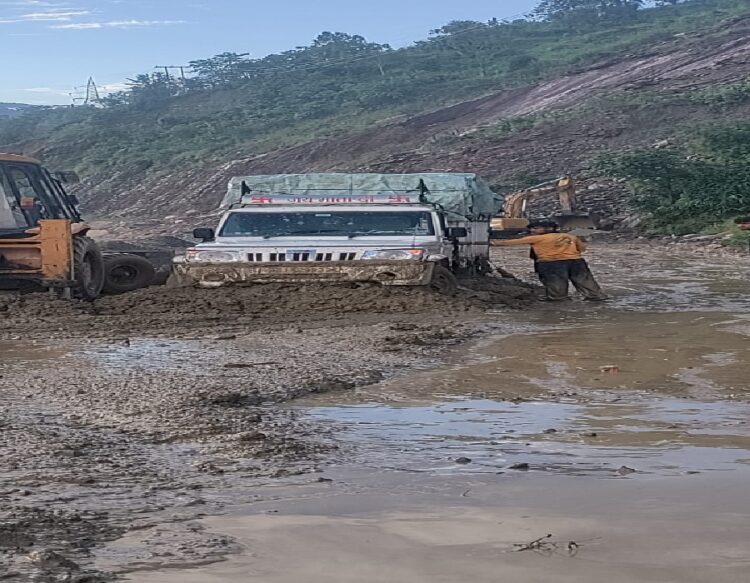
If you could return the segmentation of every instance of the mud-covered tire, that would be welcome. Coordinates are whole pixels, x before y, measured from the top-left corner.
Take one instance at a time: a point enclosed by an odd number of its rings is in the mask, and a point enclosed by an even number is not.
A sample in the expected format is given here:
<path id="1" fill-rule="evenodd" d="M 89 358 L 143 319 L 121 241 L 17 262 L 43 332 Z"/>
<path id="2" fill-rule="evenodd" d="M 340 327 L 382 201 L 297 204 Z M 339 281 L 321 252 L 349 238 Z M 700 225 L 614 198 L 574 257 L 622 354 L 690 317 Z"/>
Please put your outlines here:
<path id="1" fill-rule="evenodd" d="M 152 263 L 145 258 L 135 255 L 125 253 L 105 256 L 104 261 L 105 278 L 103 292 L 110 294 L 121 294 L 150 286 L 155 279 L 156 271 Z"/>
<path id="2" fill-rule="evenodd" d="M 73 297 L 86 301 L 95 301 L 100 295 L 103 288 L 105 276 L 104 263 L 102 253 L 98 245 L 90 238 L 83 236 L 73 238 L 73 255 L 74 285 L 72 289 Z"/>
<path id="3" fill-rule="evenodd" d="M 435 265 L 430 286 L 432 290 L 438 293 L 446 295 L 452 295 L 456 293 L 458 289 L 458 282 L 455 276 L 451 271 L 444 267 L 439 265 Z"/>

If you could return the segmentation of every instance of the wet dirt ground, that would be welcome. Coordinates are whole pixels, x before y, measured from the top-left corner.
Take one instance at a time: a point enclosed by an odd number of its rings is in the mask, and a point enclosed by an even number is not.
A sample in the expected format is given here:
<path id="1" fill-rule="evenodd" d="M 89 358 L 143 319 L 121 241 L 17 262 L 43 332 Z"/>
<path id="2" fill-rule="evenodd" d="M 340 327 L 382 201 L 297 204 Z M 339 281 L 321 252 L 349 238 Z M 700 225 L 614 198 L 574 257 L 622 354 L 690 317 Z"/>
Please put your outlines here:
<path id="1" fill-rule="evenodd" d="M 604 304 L 537 304 L 518 311 L 499 305 L 448 307 L 439 299 L 420 298 L 418 309 L 385 310 L 386 304 L 327 319 L 279 317 L 260 330 L 258 313 L 222 330 L 203 302 L 190 325 L 166 325 L 150 295 L 141 299 L 154 308 L 146 311 L 135 299 L 110 300 L 87 319 L 88 326 L 104 317 L 111 329 L 87 335 L 45 314 L 39 319 L 58 337 L 70 334 L 62 349 L 59 342 L 0 340 L 3 392 L 0 506 L 1 545 L 12 580 L 105 580 L 114 577 L 143 583 L 257 581 L 547 581 L 740 581 L 750 577 L 750 519 L 745 492 L 750 470 L 750 404 L 746 368 L 750 346 L 750 263 L 741 259 L 673 257 L 664 249 L 622 243 L 592 248 L 591 263 L 613 300 Z M 525 252 L 501 251 L 494 260 L 531 280 Z M 10 306 L 5 338 L 17 334 L 24 321 Z"/>

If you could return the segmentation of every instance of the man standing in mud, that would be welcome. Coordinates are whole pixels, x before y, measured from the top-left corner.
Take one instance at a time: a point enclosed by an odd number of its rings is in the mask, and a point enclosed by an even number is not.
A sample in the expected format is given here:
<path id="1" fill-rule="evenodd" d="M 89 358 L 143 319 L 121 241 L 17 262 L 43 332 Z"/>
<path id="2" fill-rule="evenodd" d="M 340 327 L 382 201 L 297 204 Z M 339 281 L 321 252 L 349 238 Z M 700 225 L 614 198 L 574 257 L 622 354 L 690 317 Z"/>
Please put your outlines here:
<path id="1" fill-rule="evenodd" d="M 532 245 L 532 257 L 535 262 L 535 270 L 545 288 L 547 301 L 560 301 L 568 299 L 569 281 L 583 295 L 585 300 L 600 301 L 607 299 L 591 272 L 582 255 L 586 248 L 584 243 L 576 236 L 565 233 L 560 233 L 558 224 L 553 221 L 537 221 L 529 224 L 529 236 L 511 240 L 492 240 L 493 245 L 503 246 L 522 245 Z"/>

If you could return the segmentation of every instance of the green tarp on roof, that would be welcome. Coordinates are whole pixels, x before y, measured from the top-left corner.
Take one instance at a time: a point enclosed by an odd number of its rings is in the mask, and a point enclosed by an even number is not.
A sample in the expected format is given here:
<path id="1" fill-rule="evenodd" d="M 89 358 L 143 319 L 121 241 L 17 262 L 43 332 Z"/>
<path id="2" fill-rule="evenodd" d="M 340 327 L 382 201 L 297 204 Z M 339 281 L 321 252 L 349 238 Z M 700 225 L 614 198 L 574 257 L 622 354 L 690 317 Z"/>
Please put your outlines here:
<path id="1" fill-rule="evenodd" d="M 488 218 L 500 213 L 505 198 L 493 192 L 488 183 L 476 174 L 466 173 L 373 174 L 317 173 L 250 176 L 233 178 L 230 182 L 228 192 L 222 203 L 222 209 L 241 205 L 243 194 L 282 194 L 300 196 L 327 196 L 385 195 L 394 196 L 408 194 L 419 195 L 424 184 L 423 201 L 439 205 L 449 213 L 474 220 Z"/>

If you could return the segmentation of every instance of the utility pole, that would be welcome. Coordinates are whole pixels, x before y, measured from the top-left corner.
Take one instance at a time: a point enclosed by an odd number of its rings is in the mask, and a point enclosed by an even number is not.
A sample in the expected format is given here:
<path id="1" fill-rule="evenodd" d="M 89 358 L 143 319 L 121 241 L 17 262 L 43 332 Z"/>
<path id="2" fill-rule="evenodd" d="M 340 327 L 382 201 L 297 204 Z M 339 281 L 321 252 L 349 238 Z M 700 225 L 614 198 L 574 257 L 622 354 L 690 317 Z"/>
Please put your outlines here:
<path id="1" fill-rule="evenodd" d="M 163 69 L 168 83 L 171 81 L 172 77 L 170 74 L 170 70 L 174 70 L 179 71 L 179 76 L 183 82 L 186 80 L 185 70 L 185 66 L 166 66 L 158 65 L 153 68 L 158 69 Z"/>
<path id="2" fill-rule="evenodd" d="M 103 107 L 98 87 L 94 81 L 93 77 L 89 77 L 86 86 L 75 86 L 70 94 L 73 107 L 80 106 Z"/>
<path id="3" fill-rule="evenodd" d="M 101 106 L 101 98 L 96 84 L 92 76 L 88 80 L 86 88 L 86 95 L 84 105 Z"/>
<path id="4" fill-rule="evenodd" d="M 89 78 L 85 85 L 80 85 L 76 87 L 69 93 L 73 108 L 82 105 L 92 107 L 103 107 L 102 100 L 99 90 L 93 77 L 89 77 Z"/>

